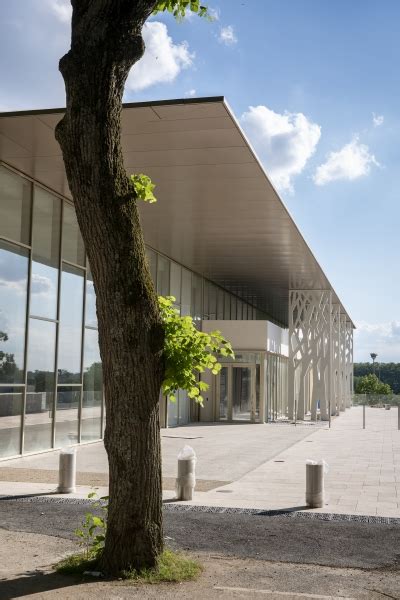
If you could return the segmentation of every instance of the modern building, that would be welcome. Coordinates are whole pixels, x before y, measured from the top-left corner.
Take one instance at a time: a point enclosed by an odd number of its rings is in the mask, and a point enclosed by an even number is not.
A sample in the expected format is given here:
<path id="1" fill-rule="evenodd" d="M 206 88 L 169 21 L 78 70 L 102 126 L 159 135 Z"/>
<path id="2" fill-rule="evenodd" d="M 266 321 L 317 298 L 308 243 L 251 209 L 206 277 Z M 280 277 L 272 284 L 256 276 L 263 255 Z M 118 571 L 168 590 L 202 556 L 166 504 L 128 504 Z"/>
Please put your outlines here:
<path id="1" fill-rule="evenodd" d="M 236 354 L 235 361 L 226 361 L 218 378 L 212 378 L 204 409 L 192 404 L 182 392 L 175 404 L 160 399 L 162 426 L 174 426 L 192 421 L 237 420 L 263 422 L 280 419 L 329 418 L 349 406 L 352 387 L 352 341 L 353 323 L 265 173 L 224 98 L 211 98 L 128 104 L 123 108 L 123 150 L 128 173 L 145 172 L 156 182 L 157 204 L 140 206 L 151 271 L 159 294 L 175 296 L 181 315 L 191 315 L 204 331 L 219 329 L 232 341 Z M 105 416 L 93 285 L 54 129 L 63 113 L 62 109 L 0 114 L 0 459 L 102 438 Z"/>

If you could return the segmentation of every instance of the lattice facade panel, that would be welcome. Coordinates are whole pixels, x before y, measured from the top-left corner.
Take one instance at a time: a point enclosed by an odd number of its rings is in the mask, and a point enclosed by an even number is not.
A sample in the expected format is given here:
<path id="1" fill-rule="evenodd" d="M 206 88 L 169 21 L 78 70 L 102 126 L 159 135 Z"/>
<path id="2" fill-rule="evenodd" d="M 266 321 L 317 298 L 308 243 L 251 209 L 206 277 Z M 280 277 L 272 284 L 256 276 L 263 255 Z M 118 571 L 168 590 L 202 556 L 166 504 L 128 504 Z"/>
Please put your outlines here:
<path id="1" fill-rule="evenodd" d="M 310 409 L 312 418 L 316 418 L 317 408 L 319 404 L 322 419 L 329 419 L 329 403 L 331 388 L 331 290 L 291 290 L 289 296 L 289 419 L 303 419 L 308 408 Z"/>

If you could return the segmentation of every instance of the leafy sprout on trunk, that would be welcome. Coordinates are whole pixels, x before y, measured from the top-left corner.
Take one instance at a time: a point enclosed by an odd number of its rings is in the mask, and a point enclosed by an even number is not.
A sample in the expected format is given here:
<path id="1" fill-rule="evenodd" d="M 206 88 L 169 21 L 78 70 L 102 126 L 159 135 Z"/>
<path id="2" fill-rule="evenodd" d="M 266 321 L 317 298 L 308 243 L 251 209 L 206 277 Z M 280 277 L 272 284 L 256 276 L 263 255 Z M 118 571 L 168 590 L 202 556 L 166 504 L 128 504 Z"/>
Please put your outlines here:
<path id="1" fill-rule="evenodd" d="M 158 300 L 165 333 L 164 352 L 166 362 L 165 377 L 162 386 L 163 391 L 172 401 L 176 400 L 176 392 L 181 389 L 186 391 L 189 398 L 193 399 L 202 406 L 203 402 L 202 392 L 207 391 L 209 386 L 206 382 L 199 380 L 199 375 L 209 369 L 214 376 L 219 373 L 221 366 L 216 356 L 229 357 L 235 357 L 231 344 L 222 335 L 220 331 L 216 331 L 209 333 L 199 331 L 194 324 L 192 317 L 188 316 L 181 317 L 178 310 L 174 306 L 175 298 L 171 296 L 159 296 Z"/>

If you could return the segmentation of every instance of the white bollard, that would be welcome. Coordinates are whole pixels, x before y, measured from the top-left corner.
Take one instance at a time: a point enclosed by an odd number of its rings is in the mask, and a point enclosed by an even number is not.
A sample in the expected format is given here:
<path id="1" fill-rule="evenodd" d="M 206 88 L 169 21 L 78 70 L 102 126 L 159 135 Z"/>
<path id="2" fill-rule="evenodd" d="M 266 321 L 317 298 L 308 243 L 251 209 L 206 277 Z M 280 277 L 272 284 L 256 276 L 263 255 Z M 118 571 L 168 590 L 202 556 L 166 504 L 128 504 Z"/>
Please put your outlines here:
<path id="1" fill-rule="evenodd" d="M 327 464 L 322 460 L 317 462 L 310 460 L 306 460 L 306 504 L 311 508 L 319 508 L 324 506 L 324 474 L 327 470 Z"/>
<path id="2" fill-rule="evenodd" d="M 195 474 L 196 454 L 192 447 L 186 445 L 178 452 L 178 475 L 176 481 L 176 499 L 185 501 L 192 500 L 193 496 L 193 492 L 195 485 Z"/>
<path id="3" fill-rule="evenodd" d="M 57 491 L 59 493 L 75 493 L 76 489 L 76 448 L 70 448 L 61 451 L 59 457 L 59 483 Z"/>

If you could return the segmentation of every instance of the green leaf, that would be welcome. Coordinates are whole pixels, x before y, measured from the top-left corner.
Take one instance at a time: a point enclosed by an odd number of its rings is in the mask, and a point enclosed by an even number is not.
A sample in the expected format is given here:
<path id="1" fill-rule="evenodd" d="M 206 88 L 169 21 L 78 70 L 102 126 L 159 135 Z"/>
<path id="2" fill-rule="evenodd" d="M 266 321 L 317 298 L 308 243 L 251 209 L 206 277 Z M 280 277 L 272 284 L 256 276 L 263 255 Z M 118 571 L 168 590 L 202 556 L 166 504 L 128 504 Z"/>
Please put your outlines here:
<path id="1" fill-rule="evenodd" d="M 137 198 L 146 202 L 153 203 L 157 201 L 157 200 L 153 193 L 155 186 L 147 175 L 143 174 L 133 174 L 130 178 L 134 188 Z"/>

